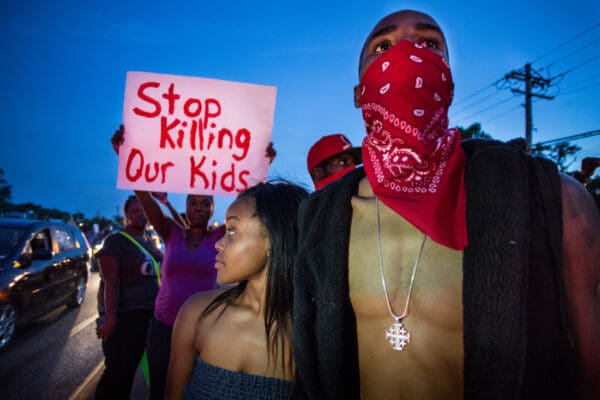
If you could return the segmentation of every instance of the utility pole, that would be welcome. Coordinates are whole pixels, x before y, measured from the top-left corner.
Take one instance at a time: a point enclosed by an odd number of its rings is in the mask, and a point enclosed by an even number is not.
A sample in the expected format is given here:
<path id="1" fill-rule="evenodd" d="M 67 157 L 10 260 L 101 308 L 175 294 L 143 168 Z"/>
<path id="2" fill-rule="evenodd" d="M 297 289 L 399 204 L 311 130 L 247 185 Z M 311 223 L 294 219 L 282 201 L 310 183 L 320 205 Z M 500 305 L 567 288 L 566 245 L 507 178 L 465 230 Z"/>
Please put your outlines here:
<path id="1" fill-rule="evenodd" d="M 532 97 L 536 97 L 551 100 L 555 97 L 553 96 L 549 96 L 539 93 L 533 93 L 532 90 L 538 88 L 545 91 L 550 85 L 553 79 L 545 79 L 536 71 L 532 71 L 531 64 L 527 63 L 523 69 L 525 70 L 513 71 L 505 75 L 505 81 L 523 81 L 525 84 L 525 91 L 511 87 L 511 92 L 525 95 L 525 136 L 527 144 L 527 151 L 531 150 L 533 124 L 532 119 Z"/>

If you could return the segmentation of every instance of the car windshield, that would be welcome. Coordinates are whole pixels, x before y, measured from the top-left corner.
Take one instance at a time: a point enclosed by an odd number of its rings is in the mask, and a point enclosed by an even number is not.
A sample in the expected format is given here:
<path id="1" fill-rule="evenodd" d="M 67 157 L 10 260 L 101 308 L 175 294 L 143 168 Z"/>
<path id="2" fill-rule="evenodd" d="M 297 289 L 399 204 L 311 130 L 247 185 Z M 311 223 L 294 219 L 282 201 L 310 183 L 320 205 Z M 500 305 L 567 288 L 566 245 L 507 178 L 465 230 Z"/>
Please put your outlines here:
<path id="1" fill-rule="evenodd" d="M 0 260 L 3 260 L 13 255 L 16 250 L 19 243 L 26 231 L 25 229 L 16 228 L 0 227 Z"/>

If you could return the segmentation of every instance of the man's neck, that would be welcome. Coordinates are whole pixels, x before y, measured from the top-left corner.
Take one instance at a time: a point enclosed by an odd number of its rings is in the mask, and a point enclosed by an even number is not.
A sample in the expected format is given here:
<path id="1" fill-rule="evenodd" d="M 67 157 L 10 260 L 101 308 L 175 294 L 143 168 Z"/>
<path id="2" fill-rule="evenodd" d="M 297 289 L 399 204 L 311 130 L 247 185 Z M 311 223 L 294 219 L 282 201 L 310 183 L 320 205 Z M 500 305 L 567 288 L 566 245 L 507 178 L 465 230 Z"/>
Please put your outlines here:
<path id="1" fill-rule="evenodd" d="M 367 198 L 374 198 L 375 196 L 373 190 L 367 177 L 365 175 L 360 181 L 358 187 L 357 195 L 360 197 Z"/>

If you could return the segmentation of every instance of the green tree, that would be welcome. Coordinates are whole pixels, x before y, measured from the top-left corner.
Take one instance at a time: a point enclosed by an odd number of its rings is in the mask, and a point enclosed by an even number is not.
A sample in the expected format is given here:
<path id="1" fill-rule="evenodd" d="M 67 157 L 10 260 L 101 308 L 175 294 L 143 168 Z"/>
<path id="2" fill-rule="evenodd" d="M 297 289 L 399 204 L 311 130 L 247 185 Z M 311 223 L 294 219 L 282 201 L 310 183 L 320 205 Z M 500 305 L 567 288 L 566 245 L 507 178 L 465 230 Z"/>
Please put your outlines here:
<path id="1" fill-rule="evenodd" d="M 45 208 L 37 204 L 26 202 L 28 203 L 14 204 L 12 205 L 11 210 L 12 211 L 25 214 L 29 218 L 45 220 L 54 219 L 58 219 L 67 222 L 71 220 L 71 214 L 67 212 L 56 209 L 51 209 Z"/>
<path id="2" fill-rule="evenodd" d="M 538 143 L 532 146 L 532 154 L 536 156 L 541 156 L 550 159 L 556 163 L 560 171 L 566 173 L 575 160 L 575 155 L 581 150 L 580 146 L 572 144 L 568 142 L 562 142 L 551 145 L 546 145 Z"/>
<path id="3" fill-rule="evenodd" d="M 464 140 L 473 138 L 488 139 L 492 139 L 492 136 L 485 132 L 481 128 L 481 123 L 474 123 L 467 128 L 459 127 L 456 128 L 460 131 L 461 136 L 461 140 Z"/>
<path id="4" fill-rule="evenodd" d="M 72 218 L 75 223 L 83 223 L 86 218 L 85 218 L 84 214 L 80 212 L 77 212 L 72 214 Z"/>
<path id="5" fill-rule="evenodd" d="M 59 219 L 66 222 L 73 221 L 78 225 L 86 232 L 92 229 L 93 224 L 98 224 L 100 232 L 112 226 L 123 224 L 123 217 L 116 215 L 113 220 L 97 215 L 91 219 L 86 218 L 83 213 L 77 212 L 72 214 L 58 209 L 49 209 L 37 204 L 29 202 L 18 204 L 14 204 L 10 202 L 12 195 L 12 187 L 4 177 L 4 170 L 0 168 L 0 216 L 10 212 L 22 214 L 23 217 L 46 220 L 51 219 Z"/>
<path id="6" fill-rule="evenodd" d="M 37 216 L 41 211 L 41 206 L 35 204 L 30 202 L 26 202 L 28 203 L 13 204 L 12 208 L 11 206 L 11 211 L 22 213 L 23 213 L 28 216 L 26 217 L 33 218 L 38 218 Z"/>
<path id="7" fill-rule="evenodd" d="M 96 214 L 90 221 L 92 225 L 97 224 L 100 231 L 103 231 L 116 224 L 117 222 L 99 215 L 100 214 Z"/>

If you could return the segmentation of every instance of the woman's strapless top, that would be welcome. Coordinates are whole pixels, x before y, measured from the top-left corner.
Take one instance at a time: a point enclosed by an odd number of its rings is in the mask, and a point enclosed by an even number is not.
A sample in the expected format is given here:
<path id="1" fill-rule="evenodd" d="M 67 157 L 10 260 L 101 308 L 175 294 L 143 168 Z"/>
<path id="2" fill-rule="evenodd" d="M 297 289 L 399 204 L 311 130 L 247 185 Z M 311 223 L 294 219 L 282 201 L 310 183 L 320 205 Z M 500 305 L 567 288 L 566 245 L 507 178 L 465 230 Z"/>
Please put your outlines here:
<path id="1" fill-rule="evenodd" d="M 200 357 L 196 357 L 195 367 L 190 382 L 186 385 L 183 398 L 187 400 L 218 400 L 223 399 L 238 400 L 271 400 L 288 399 L 292 386 L 292 381 L 269 377 L 267 377 L 232 371 L 211 365 L 203 361 Z"/>

